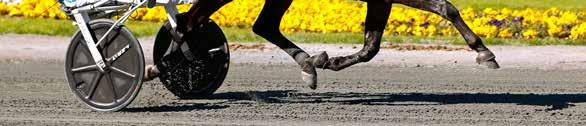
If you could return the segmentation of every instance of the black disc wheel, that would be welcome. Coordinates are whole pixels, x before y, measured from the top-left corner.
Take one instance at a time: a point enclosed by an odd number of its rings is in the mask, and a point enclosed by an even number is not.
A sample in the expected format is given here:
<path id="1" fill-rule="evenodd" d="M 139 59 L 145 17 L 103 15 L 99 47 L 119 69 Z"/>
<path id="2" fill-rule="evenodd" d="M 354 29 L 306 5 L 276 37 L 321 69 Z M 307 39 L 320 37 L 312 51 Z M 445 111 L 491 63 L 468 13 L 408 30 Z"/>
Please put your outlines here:
<path id="1" fill-rule="evenodd" d="M 159 76 L 160 80 L 168 90 L 181 99 L 202 98 L 211 95 L 220 87 L 224 80 L 228 71 L 230 57 L 229 56 L 228 44 L 224 35 L 219 26 L 210 20 L 199 29 L 197 31 L 185 34 L 186 38 L 184 44 L 186 44 L 190 51 L 189 52 L 180 51 L 182 50 L 169 51 L 174 49 L 168 47 L 177 44 L 172 37 L 170 24 L 166 22 L 157 35 L 153 51 L 153 59 L 158 69 L 162 72 Z M 188 59 L 185 54 L 190 52 L 192 57 L 193 58 Z"/>
<path id="2" fill-rule="evenodd" d="M 100 71 L 96 64 L 81 33 L 77 32 L 73 37 L 67 51 L 66 56 L 65 67 L 66 77 L 70 88 L 78 99 L 83 103 L 92 109 L 98 111 L 116 111 L 125 107 L 134 100 L 141 87 L 144 73 L 144 56 L 140 45 L 137 39 L 133 36 L 129 30 L 124 27 L 118 27 L 111 31 L 103 41 L 97 47 L 103 58 L 106 65 L 105 69 Z M 114 24 L 109 20 L 98 19 L 90 22 L 90 30 L 95 38 L 98 39 L 105 35 L 106 31 Z"/>

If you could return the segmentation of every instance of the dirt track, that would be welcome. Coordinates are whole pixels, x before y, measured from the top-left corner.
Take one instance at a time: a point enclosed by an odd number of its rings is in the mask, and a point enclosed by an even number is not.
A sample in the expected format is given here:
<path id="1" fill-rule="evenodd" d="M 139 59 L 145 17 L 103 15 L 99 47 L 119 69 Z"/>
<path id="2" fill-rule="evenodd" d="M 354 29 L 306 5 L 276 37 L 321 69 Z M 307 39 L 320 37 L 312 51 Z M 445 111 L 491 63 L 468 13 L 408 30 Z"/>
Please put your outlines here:
<path id="1" fill-rule="evenodd" d="M 227 80 L 216 94 L 209 99 L 178 100 L 167 91 L 157 80 L 145 83 L 137 99 L 126 109 L 121 112 L 92 112 L 75 99 L 66 85 L 59 51 L 35 55 L 27 54 L 39 49 L 33 48 L 18 48 L 18 45 L 3 46 L 23 53 L 22 58 L 1 57 L 13 52 L 7 51 L 0 52 L 0 112 L 0 125 L 80 125 L 87 124 L 110 125 L 114 124 L 183 125 L 217 124 L 224 125 L 385 125 L 393 124 L 398 125 L 586 125 L 586 70 L 582 68 L 586 57 L 567 58 L 557 53 L 582 49 L 582 47 L 534 47 L 559 51 L 533 54 L 516 54 L 538 57 L 558 55 L 557 59 L 539 59 L 549 61 L 544 63 L 523 59 L 510 59 L 515 52 L 504 51 L 513 48 L 526 52 L 537 49 L 525 47 L 498 47 L 496 53 L 501 55 L 504 68 L 499 70 L 486 69 L 472 65 L 473 52 L 462 51 L 450 52 L 435 51 L 413 52 L 405 52 L 385 50 L 371 63 L 360 65 L 338 72 L 319 70 L 320 80 L 318 90 L 311 90 L 305 87 L 300 79 L 298 68 L 290 63 L 283 54 L 270 51 L 241 50 L 233 52 L 233 62 Z M 453 55 L 457 63 L 448 63 L 441 60 L 420 61 L 418 53 L 433 55 Z M 393 61 L 381 61 L 381 58 L 394 57 L 390 52 L 405 58 L 399 62 Z M 49 57 L 44 59 L 26 58 L 39 55 Z M 257 62 L 248 61 L 251 57 L 262 60 Z M 314 46 L 310 45 L 308 50 L 319 50 Z M 576 51 L 568 54 L 578 55 L 582 53 Z M 4 44 L 7 39 L 0 37 Z"/>

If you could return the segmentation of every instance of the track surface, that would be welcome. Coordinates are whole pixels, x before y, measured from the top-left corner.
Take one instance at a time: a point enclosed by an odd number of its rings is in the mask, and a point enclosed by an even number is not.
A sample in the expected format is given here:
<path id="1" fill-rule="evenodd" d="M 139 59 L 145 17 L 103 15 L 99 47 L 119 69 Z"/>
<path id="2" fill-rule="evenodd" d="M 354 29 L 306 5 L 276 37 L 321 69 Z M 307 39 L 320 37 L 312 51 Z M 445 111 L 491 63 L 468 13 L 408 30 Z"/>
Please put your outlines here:
<path id="1" fill-rule="evenodd" d="M 504 69 L 490 70 L 471 64 L 474 56 L 466 57 L 474 52 L 397 52 L 383 49 L 382 58 L 390 52 L 400 55 L 419 53 L 433 55 L 447 54 L 460 55 L 467 58 L 455 58 L 461 63 L 449 64 L 442 62 L 438 65 L 430 62 L 409 61 L 410 56 L 404 56 L 407 63 L 387 62 L 380 62 L 381 56 L 372 63 L 359 65 L 339 72 L 319 70 L 319 86 L 317 90 L 310 90 L 301 82 L 299 68 L 291 64 L 289 60 L 279 60 L 285 54 L 268 51 L 237 51 L 232 53 L 234 61 L 224 84 L 215 95 L 207 99 L 179 100 L 167 91 L 158 80 L 145 83 L 138 97 L 128 108 L 118 112 L 93 112 L 76 100 L 65 83 L 62 63 L 59 57 L 64 54 L 58 51 L 29 56 L 49 57 L 45 59 L 26 58 L 27 54 L 42 49 L 34 48 L 21 48 L 14 45 L 3 46 L 20 52 L 22 59 L 1 56 L 16 52 L 0 51 L 0 87 L 0 125 L 124 125 L 128 124 L 165 125 L 393 125 L 586 125 L 586 70 L 580 66 L 586 66 L 584 57 L 565 59 L 560 55 L 557 59 L 544 59 L 554 64 L 540 64 L 533 61 L 519 59 L 517 64 L 503 57 Z M 536 47 L 570 51 L 576 47 Z M 263 61 L 263 57 L 269 57 L 275 60 L 254 62 L 245 60 L 255 58 Z M 546 57 L 551 54 L 529 54 L 538 57 Z M 526 47 L 498 47 L 507 50 L 511 48 L 527 49 Z M 498 50 L 497 54 L 509 54 Z M 529 64 L 524 67 L 521 63 Z"/>

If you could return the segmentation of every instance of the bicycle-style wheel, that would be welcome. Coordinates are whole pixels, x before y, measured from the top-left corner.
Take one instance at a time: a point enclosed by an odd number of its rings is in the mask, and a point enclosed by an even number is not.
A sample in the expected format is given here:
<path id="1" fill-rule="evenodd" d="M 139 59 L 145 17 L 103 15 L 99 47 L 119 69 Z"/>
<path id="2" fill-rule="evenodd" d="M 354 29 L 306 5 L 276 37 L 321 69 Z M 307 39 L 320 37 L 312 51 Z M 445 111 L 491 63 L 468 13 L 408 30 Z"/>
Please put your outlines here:
<path id="1" fill-rule="evenodd" d="M 104 71 L 99 71 L 97 66 L 92 57 L 85 41 L 79 31 L 74 35 L 69 46 L 66 54 L 65 69 L 66 77 L 70 88 L 77 98 L 83 103 L 88 106 L 93 110 L 98 111 L 116 111 L 122 109 L 132 102 L 137 95 L 141 87 L 144 73 L 144 56 L 140 45 L 137 39 L 133 36 L 129 30 L 121 26 L 110 32 L 104 41 L 98 45 L 98 49 L 105 60 L 107 66 Z M 112 20 L 99 19 L 91 22 L 89 26 L 92 33 L 97 39 L 101 38 L 105 33 L 113 24 Z"/>
<path id="2" fill-rule="evenodd" d="M 164 57 L 171 44 L 176 44 L 172 38 L 171 32 L 169 28 L 170 24 L 166 22 L 160 30 L 155 41 L 153 52 L 153 60 L 161 72 L 159 76 L 160 80 L 168 90 L 181 99 L 200 98 L 208 96 L 214 93 L 221 85 L 226 77 L 228 70 L 230 57 L 229 56 L 228 43 L 221 29 L 217 24 L 210 20 L 210 21 L 204 24 L 202 28 L 198 30 L 200 32 L 194 32 L 186 34 L 188 38 L 184 44 L 188 45 L 189 49 L 192 53 L 196 53 L 191 60 L 186 59 L 186 58 L 182 51 L 175 51 Z"/>

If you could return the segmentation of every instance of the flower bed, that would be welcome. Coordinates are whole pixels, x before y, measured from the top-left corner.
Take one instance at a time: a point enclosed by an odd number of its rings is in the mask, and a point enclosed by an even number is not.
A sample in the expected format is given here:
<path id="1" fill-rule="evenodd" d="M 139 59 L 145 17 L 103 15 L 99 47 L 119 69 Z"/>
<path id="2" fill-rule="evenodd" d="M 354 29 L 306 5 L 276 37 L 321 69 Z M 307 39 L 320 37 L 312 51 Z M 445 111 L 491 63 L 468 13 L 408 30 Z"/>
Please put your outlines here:
<path id="1" fill-rule="evenodd" d="M 499 38 L 522 38 L 526 39 L 543 38 L 586 39 L 586 11 L 571 11 L 552 8 L 544 10 L 526 9 L 512 9 L 504 8 L 498 9 L 488 8 L 480 10 L 472 8 L 460 9 L 461 15 L 474 32 L 482 37 Z M 295 0 L 282 21 L 281 30 L 288 32 L 317 32 L 321 33 L 340 32 L 362 32 L 366 9 L 366 4 L 362 2 L 349 0 Z M 453 36 L 459 34 L 448 21 L 434 14 L 410 8 L 394 7 L 386 29 L 385 34 L 413 36 Z M 263 5 L 263 0 L 236 0 L 216 12 L 212 17 L 220 26 L 250 28 L 254 22 Z M 68 19 L 66 15 L 58 9 L 59 2 L 47 0 L 22 0 L 22 2 L 15 4 L 0 3 L 0 15 L 19 16 L 41 18 Z M 159 7 L 148 9 L 143 7 L 133 14 L 130 19 L 134 20 L 162 22 L 166 20 L 164 9 Z M 189 5 L 180 5 L 179 10 L 183 12 L 189 10 Z"/>

